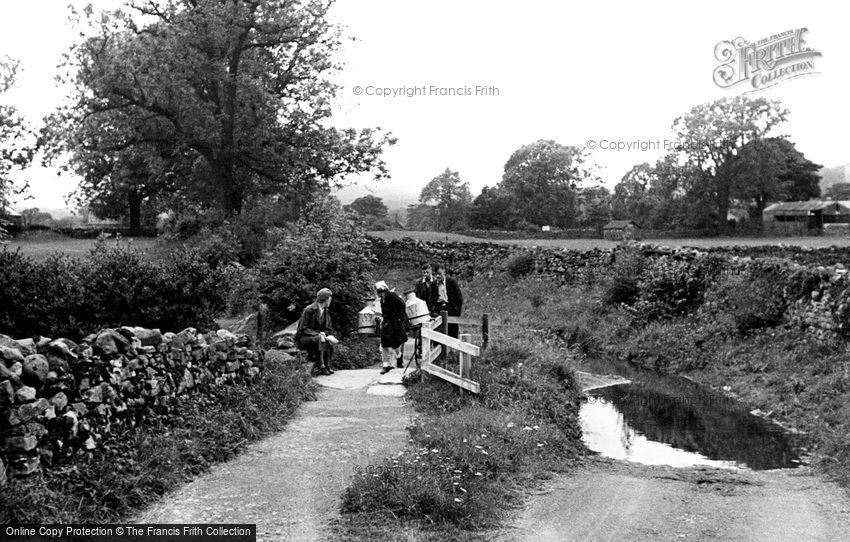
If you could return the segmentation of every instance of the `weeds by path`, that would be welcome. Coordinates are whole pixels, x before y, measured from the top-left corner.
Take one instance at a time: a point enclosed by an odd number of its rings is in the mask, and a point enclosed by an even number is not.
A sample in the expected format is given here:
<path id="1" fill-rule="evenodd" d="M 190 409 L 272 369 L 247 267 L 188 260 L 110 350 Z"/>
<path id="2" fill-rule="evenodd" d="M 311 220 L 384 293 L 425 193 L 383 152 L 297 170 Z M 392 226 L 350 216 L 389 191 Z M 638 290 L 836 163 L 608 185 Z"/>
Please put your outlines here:
<path id="1" fill-rule="evenodd" d="M 569 469 L 583 453 L 577 416 L 580 396 L 566 352 L 553 339 L 528 331 L 527 320 L 511 296 L 492 297 L 493 281 L 469 284 L 472 315 L 485 308 L 492 314 L 514 314 L 515 320 L 502 327 L 485 354 L 473 362 L 472 378 L 482 385 L 478 397 L 436 378 L 411 382 L 408 396 L 422 416 L 409 428 L 410 446 L 371 469 L 356 474 L 345 493 L 342 506 L 343 517 L 334 528 L 342 540 L 472 540 L 497 527 L 508 511 L 521 503 L 524 492 L 555 472 Z"/>

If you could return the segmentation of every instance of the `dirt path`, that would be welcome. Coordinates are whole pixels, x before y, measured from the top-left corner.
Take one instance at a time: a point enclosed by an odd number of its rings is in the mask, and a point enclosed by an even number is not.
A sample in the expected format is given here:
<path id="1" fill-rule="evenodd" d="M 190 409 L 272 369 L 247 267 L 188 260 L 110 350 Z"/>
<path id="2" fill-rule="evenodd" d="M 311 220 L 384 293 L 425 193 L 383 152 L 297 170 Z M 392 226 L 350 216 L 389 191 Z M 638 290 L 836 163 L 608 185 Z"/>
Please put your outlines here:
<path id="1" fill-rule="evenodd" d="M 643 541 L 660 540 L 801 541 L 850 541 L 850 500 L 845 492 L 836 486 L 817 477 L 807 468 L 766 471 L 730 471 L 708 468 L 679 469 L 670 467 L 651 467 L 604 459 L 593 459 L 576 473 L 555 477 L 539 494 L 531 496 L 512 527 L 497 539 L 504 541 Z"/>
<path id="2" fill-rule="evenodd" d="M 850 541 L 850 493 L 816 475 L 809 467 L 764 471 L 715 469 L 707 467 L 679 468 L 664 466 L 649 466 L 592 456 L 577 472 L 555 477 L 538 493 L 529 497 L 510 527 L 492 538 L 498 541 L 659 541 L 673 540 L 714 541 Z M 583 391 L 621 383 L 622 377 L 576 372 Z"/>
<path id="3" fill-rule="evenodd" d="M 405 446 L 408 438 L 405 429 L 414 413 L 399 396 L 403 391 L 399 383 L 402 371 L 396 370 L 381 378 L 376 368 L 353 371 L 337 371 L 333 376 L 316 378 L 322 386 L 317 401 L 305 403 L 285 431 L 255 444 L 234 460 L 214 467 L 211 471 L 185 486 L 133 520 L 144 523 L 257 523 L 258 540 L 312 541 L 329 539 L 325 528 L 338 513 L 341 496 L 357 466 L 378 462 L 384 455 L 397 452 Z"/>

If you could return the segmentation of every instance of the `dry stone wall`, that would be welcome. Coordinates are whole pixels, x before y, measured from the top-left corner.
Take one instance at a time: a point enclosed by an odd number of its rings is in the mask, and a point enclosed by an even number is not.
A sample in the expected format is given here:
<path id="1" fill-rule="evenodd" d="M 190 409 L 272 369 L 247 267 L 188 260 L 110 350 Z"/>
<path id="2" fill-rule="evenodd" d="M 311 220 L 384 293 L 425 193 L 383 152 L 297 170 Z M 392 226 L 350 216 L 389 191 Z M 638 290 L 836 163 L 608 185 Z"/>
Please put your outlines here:
<path id="1" fill-rule="evenodd" d="M 639 251 L 648 258 L 666 258 L 682 261 L 690 261 L 706 253 L 724 257 L 728 266 L 737 268 L 739 273 L 747 273 L 752 260 L 765 259 L 780 262 L 789 275 L 802 272 L 817 277 L 818 286 L 806 297 L 794 301 L 785 316 L 785 323 L 805 329 L 816 338 L 824 340 L 850 339 L 850 247 L 836 247 L 812 248 L 789 245 L 733 246 L 703 249 L 666 247 L 645 243 L 629 244 L 630 249 Z M 531 273 L 550 277 L 565 283 L 586 279 L 591 281 L 596 273 L 615 262 L 625 247 L 621 245 L 613 249 L 594 249 L 582 251 L 544 247 L 526 247 L 484 243 L 425 242 L 406 238 L 388 242 L 373 238 L 373 251 L 381 262 L 390 265 L 405 265 L 417 269 L 423 262 L 444 263 L 459 277 L 466 279 L 478 274 L 490 274 L 505 271 L 510 258 L 521 253 L 531 254 L 533 262 Z"/>
<path id="2" fill-rule="evenodd" d="M 205 390 L 214 385 L 255 378 L 263 368 L 264 352 L 253 348 L 251 338 L 224 330 L 206 334 L 189 327 L 178 333 L 162 333 L 157 329 L 122 327 L 103 330 L 87 337 L 79 344 L 67 339 L 31 338 L 16 340 L 0 334 L 0 484 L 7 473 L 13 476 L 33 474 L 42 467 L 71 462 L 79 453 L 95 452 L 105 438 L 137 424 L 147 417 L 169 414 L 178 396 Z"/>

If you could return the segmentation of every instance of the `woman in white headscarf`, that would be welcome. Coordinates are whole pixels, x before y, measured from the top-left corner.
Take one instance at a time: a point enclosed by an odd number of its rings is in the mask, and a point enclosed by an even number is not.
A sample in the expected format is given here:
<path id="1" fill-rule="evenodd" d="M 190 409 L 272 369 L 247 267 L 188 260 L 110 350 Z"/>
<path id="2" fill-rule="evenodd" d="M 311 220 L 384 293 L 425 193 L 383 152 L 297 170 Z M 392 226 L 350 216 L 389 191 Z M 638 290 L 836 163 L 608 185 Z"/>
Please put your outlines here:
<path id="1" fill-rule="evenodd" d="M 391 370 L 394 362 L 400 367 L 403 354 L 401 348 L 407 340 L 407 321 L 404 300 L 395 292 L 390 290 L 385 281 L 378 281 L 375 286 L 381 305 L 381 339 L 380 343 L 382 364 L 381 374 L 385 374 Z"/>

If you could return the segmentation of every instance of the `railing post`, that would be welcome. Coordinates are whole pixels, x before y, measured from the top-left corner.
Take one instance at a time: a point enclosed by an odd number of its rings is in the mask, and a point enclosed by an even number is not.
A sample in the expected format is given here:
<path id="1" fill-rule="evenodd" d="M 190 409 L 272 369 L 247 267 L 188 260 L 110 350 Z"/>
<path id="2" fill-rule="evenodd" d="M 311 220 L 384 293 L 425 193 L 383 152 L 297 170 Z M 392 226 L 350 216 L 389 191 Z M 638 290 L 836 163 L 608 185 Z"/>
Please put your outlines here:
<path id="1" fill-rule="evenodd" d="M 426 364 L 430 363 L 431 349 L 431 338 L 423 335 L 420 328 L 419 335 L 420 333 L 420 348 L 421 352 L 420 367 L 420 372 L 423 383 L 427 380 L 427 372 L 423 368 Z M 422 324 L 422 327 L 431 328 L 431 322 L 426 322 Z"/>
<path id="2" fill-rule="evenodd" d="M 444 310 L 440 312 L 441 319 L 441 323 L 438 329 L 439 332 L 445 335 L 448 335 L 448 312 Z M 442 349 L 440 356 L 440 361 L 445 361 L 447 356 L 448 347 L 443 344 Z"/>
<path id="3" fill-rule="evenodd" d="M 482 349 L 486 349 L 488 345 L 489 341 L 489 313 L 484 313 L 482 317 Z"/>
<path id="4" fill-rule="evenodd" d="M 459 375 L 463 378 L 470 378 L 471 366 L 471 357 L 468 353 L 461 351 L 459 354 L 460 360 Z M 471 334 L 461 334 L 460 337 L 461 342 L 466 343 L 471 343 Z"/>

